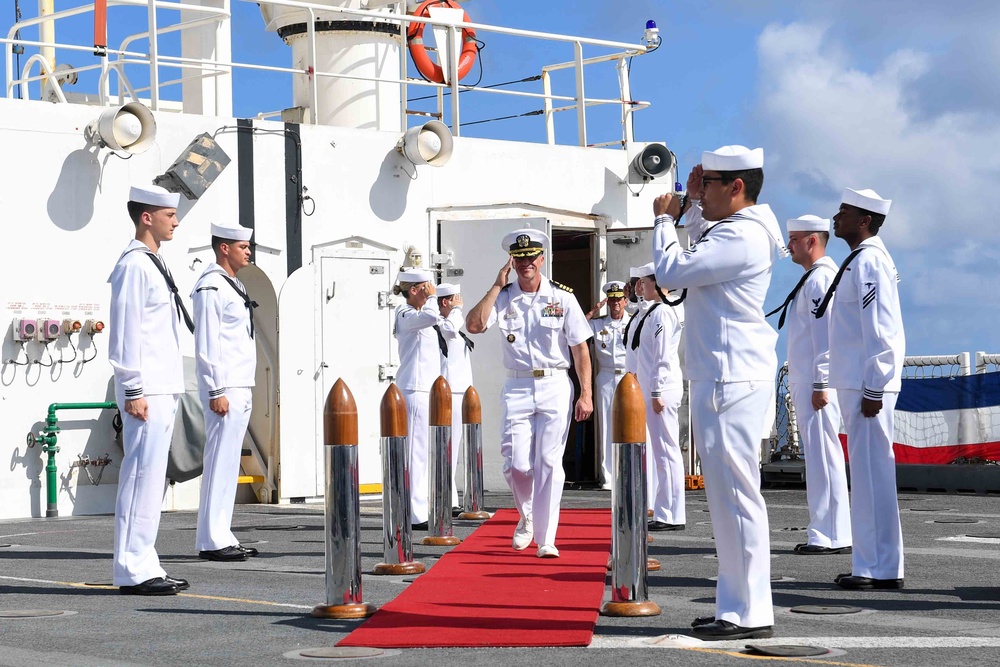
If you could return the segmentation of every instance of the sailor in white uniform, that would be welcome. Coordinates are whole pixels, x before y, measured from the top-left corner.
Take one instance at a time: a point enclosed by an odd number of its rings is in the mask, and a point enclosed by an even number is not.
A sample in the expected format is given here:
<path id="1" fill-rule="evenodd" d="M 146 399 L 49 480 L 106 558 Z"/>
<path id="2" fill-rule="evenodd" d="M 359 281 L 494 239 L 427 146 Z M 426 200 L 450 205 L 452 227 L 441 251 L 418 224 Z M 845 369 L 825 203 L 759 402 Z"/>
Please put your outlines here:
<path id="1" fill-rule="evenodd" d="M 623 339 L 626 299 L 624 282 L 612 281 L 602 286 L 607 298 L 586 314 L 593 332 L 594 357 L 597 365 L 595 405 L 597 416 L 598 451 L 601 456 L 601 484 L 610 490 L 613 480 L 613 465 L 611 435 L 610 408 L 614 392 L 625 371 L 625 347 Z M 608 316 L 597 318 L 599 311 L 606 304 L 608 308 Z"/>
<path id="2" fill-rule="evenodd" d="M 182 326 L 190 319 L 177 292 L 173 279 L 158 252 L 162 243 L 171 240 L 178 223 L 176 212 L 179 196 L 157 186 L 131 187 L 128 211 L 135 226 L 135 237 L 118 260 L 109 279 L 111 286 L 109 333 L 109 359 L 113 368 L 116 399 L 122 420 L 123 459 L 121 463 L 116 501 L 113 582 L 123 594 L 148 595 L 170 595 L 189 587 L 187 581 L 168 577 L 158 560 L 155 545 L 165 488 L 169 449 L 179 397 L 185 391 L 179 339 Z"/>
<path id="3" fill-rule="evenodd" d="M 462 406 L 465 392 L 473 383 L 471 356 L 474 344 L 462 330 L 465 323 L 461 293 L 461 286 L 457 284 L 442 283 L 437 286 L 438 306 L 444 322 L 436 327 L 442 356 L 441 363 L 442 374 L 448 382 L 452 392 L 452 496 L 453 516 L 457 516 L 461 511 L 458 501 L 457 473 L 461 454 L 461 445 L 464 432 L 462 414 Z"/>
<path id="4" fill-rule="evenodd" d="M 636 327 L 647 309 L 651 306 L 652 302 L 646 301 L 637 289 L 638 281 L 646 271 L 644 266 L 630 268 L 630 286 L 629 290 L 635 298 L 634 309 L 629 315 L 628 320 L 623 330 L 622 340 L 625 348 L 625 372 L 634 374 L 638 380 L 639 365 L 638 347 L 633 347 L 633 335 Z M 652 516 L 652 503 L 656 493 L 656 477 L 653 473 L 654 465 L 652 447 L 646 446 L 646 487 L 647 509 Z M 649 433 L 647 428 L 646 442 L 649 443 Z"/>
<path id="5" fill-rule="evenodd" d="M 412 529 L 427 530 L 429 494 L 428 482 L 429 393 L 433 384 L 441 374 L 440 348 L 435 327 L 445 323 L 439 311 L 432 271 L 411 268 L 400 270 L 393 293 L 405 297 L 406 301 L 395 309 L 394 335 L 397 339 L 400 363 L 395 381 L 406 401 L 408 422 L 409 468 Z"/>
<path id="6" fill-rule="evenodd" d="M 680 449 L 678 413 L 683 395 L 683 380 L 678 353 L 683 324 L 683 306 L 677 300 L 670 302 L 656 283 L 653 262 L 641 267 L 642 275 L 637 284 L 637 289 L 649 305 L 633 329 L 629 345 L 638 355 L 638 380 L 646 402 L 646 419 L 651 463 L 647 476 L 655 480 L 649 503 L 654 515 L 648 525 L 650 531 L 671 531 L 684 530 L 686 522 L 685 501 L 685 474 L 683 457 Z"/>
<path id="7" fill-rule="evenodd" d="M 844 453 L 838 436 L 841 419 L 836 390 L 829 389 L 829 356 L 828 317 L 817 319 L 815 314 L 837 271 L 836 263 L 825 255 L 831 221 L 810 214 L 787 221 L 788 245 L 792 260 L 806 271 L 780 307 L 767 315 L 781 312 L 778 328 L 782 327 L 787 318 L 787 350 L 789 389 L 805 456 L 807 497 L 810 519 L 807 531 L 807 542 L 795 546 L 795 553 L 808 555 L 851 553 L 850 507 Z"/>
<path id="8" fill-rule="evenodd" d="M 776 332 L 766 323 L 762 309 L 774 262 L 787 254 L 781 231 L 769 206 L 756 204 L 763 182 L 763 149 L 749 150 L 742 146 L 727 146 L 702 155 L 702 164 L 693 168 L 688 181 L 688 196 L 701 204 L 688 207 L 686 199 L 664 194 L 655 200 L 654 259 L 657 284 L 672 289 L 686 288 L 686 371 L 689 379 L 693 434 L 702 464 L 719 565 L 715 616 L 694 619 L 694 635 L 709 640 L 766 637 L 773 635 L 768 516 L 760 488 L 760 451 L 761 435 L 777 369 Z M 702 231 L 693 247 L 686 251 L 679 245 L 674 225 L 686 209 L 687 228 Z"/>
<path id="9" fill-rule="evenodd" d="M 847 589 L 903 589 L 903 544 L 896 492 L 895 462 L 893 450 L 894 410 L 900 389 L 905 350 L 905 339 L 897 285 L 899 277 L 892 259 L 877 234 L 892 203 L 871 190 L 856 191 L 848 188 L 844 190 L 841 207 L 833 219 L 835 235 L 848 243 L 852 251 L 841 266 L 816 314 L 821 318 L 834 293 L 829 320 L 830 363 L 829 384 L 836 391 L 846 428 L 851 481 L 851 515 L 853 535 L 852 573 L 839 576 L 835 582 Z"/>
<path id="10" fill-rule="evenodd" d="M 555 546 L 564 477 L 562 461 L 572 414 L 578 422 L 586 420 L 592 414 L 591 365 L 587 342 L 593 335 L 578 301 L 567 288 L 542 276 L 543 251 L 549 240 L 545 234 L 533 229 L 521 229 L 506 235 L 502 245 L 512 258 L 500 271 L 494 284 L 480 302 L 468 312 L 466 326 L 470 333 L 480 333 L 496 323 L 504 338 L 503 359 L 507 374 L 503 392 L 501 444 L 505 475 L 521 517 L 514 533 L 513 545 L 518 551 L 527 548 L 533 539 L 538 545 L 536 555 L 541 558 L 559 557 Z M 573 385 L 567 373 L 572 361 L 579 379 L 581 396 L 573 406 Z M 508 285 L 507 280 L 512 268 L 517 272 L 517 280 Z"/>
<path id="11" fill-rule="evenodd" d="M 206 437 L 196 538 L 196 546 L 202 559 L 225 562 L 242 561 L 257 554 L 257 549 L 242 546 L 231 530 L 232 519 L 243 444 L 250 418 L 257 357 L 253 328 L 253 308 L 257 305 L 250 298 L 244 285 L 235 275 L 249 264 L 252 229 L 238 225 L 211 224 L 211 243 L 217 260 L 207 266 L 197 281 L 191 294 L 194 306 L 196 367 L 200 398 L 204 408 Z"/>

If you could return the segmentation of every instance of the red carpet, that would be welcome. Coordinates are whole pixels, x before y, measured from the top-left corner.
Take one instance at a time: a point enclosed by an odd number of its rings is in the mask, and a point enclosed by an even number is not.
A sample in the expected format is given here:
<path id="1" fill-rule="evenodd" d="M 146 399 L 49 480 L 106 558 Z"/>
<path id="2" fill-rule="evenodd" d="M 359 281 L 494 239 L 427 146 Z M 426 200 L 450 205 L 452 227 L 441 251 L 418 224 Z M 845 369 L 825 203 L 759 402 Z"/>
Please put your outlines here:
<path id="1" fill-rule="evenodd" d="M 610 548 L 610 510 L 562 510 L 556 545 L 562 557 L 555 559 L 537 559 L 535 544 L 518 553 L 510 545 L 518 517 L 516 509 L 502 509 L 401 593 L 337 645 L 389 648 L 581 646 L 589 645 L 605 590 L 606 565 Z"/>

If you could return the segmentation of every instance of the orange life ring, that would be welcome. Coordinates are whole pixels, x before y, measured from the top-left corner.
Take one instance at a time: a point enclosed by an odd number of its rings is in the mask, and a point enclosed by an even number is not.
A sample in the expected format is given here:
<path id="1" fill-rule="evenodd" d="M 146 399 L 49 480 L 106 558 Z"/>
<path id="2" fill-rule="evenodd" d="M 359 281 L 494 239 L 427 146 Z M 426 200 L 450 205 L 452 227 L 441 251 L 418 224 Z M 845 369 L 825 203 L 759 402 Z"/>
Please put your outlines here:
<path id="1" fill-rule="evenodd" d="M 423 42 L 423 35 L 426 23 L 411 23 L 407 31 L 407 40 L 409 52 L 418 70 L 427 80 L 438 83 L 444 83 L 444 74 L 441 66 L 431 59 Z M 478 44 L 475 31 L 467 28 L 462 30 L 463 47 L 460 53 L 458 61 L 458 80 L 464 78 L 470 71 L 476 59 L 478 52 Z M 430 5 L 440 5 L 457 9 L 462 9 L 455 0 L 424 0 L 412 14 L 418 17 L 428 17 Z M 464 12 L 463 22 L 469 23 L 472 19 Z"/>

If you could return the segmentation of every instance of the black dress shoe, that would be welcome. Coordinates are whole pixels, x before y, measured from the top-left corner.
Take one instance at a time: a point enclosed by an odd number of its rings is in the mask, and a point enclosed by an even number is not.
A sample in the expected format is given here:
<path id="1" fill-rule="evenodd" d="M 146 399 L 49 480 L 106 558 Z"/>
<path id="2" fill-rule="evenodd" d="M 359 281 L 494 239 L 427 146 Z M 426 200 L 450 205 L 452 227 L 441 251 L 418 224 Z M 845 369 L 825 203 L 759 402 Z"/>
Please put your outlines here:
<path id="1" fill-rule="evenodd" d="M 849 572 L 847 573 L 841 573 L 836 576 L 834 580 L 834 583 L 839 583 L 842 579 L 853 576 L 851 575 L 853 574 Z"/>
<path id="2" fill-rule="evenodd" d="M 835 582 L 843 588 L 853 590 L 892 589 L 904 589 L 904 579 L 877 579 L 868 577 L 854 576 L 839 577 Z"/>
<path id="3" fill-rule="evenodd" d="M 702 626 L 714 623 L 716 617 L 712 616 L 705 616 L 703 617 L 697 617 L 692 621 L 691 626 L 696 627 Z"/>
<path id="4" fill-rule="evenodd" d="M 257 549 L 252 547 L 248 547 L 241 544 L 239 544 L 235 547 L 247 555 L 247 557 L 255 557 L 260 553 Z"/>
<path id="5" fill-rule="evenodd" d="M 463 508 L 455 506 L 452 509 L 452 518 L 457 518 L 464 512 Z"/>
<path id="6" fill-rule="evenodd" d="M 121 595 L 142 595 L 147 596 L 176 595 L 178 591 L 178 587 L 174 584 L 161 577 L 157 577 L 145 581 L 137 585 L 123 586 L 118 587 Z"/>
<path id="7" fill-rule="evenodd" d="M 199 551 L 199 558 L 213 561 L 224 562 L 237 562 L 247 560 L 247 553 L 235 546 L 230 546 L 217 550 Z"/>
<path id="8" fill-rule="evenodd" d="M 811 544 L 798 544 L 794 549 L 795 554 L 810 555 L 843 554 L 848 554 L 852 553 L 852 546 L 846 546 L 837 548 L 831 547 L 827 547 Z"/>
<path id="9" fill-rule="evenodd" d="M 773 636 L 773 626 L 745 627 L 723 620 L 716 620 L 707 624 L 695 626 L 692 631 L 696 637 L 707 640 L 743 639 L 758 638 L 768 638 Z"/>
<path id="10" fill-rule="evenodd" d="M 178 591 L 185 590 L 190 588 L 189 582 L 185 579 L 175 578 L 169 576 L 165 576 L 165 581 L 172 584 L 176 587 Z"/>
<path id="11" fill-rule="evenodd" d="M 684 524 L 671 524 L 657 520 L 647 523 L 647 529 L 650 531 L 677 531 L 686 529 Z"/>
<path id="12" fill-rule="evenodd" d="M 428 521 L 423 521 L 425 522 L 411 524 L 411 529 L 414 531 L 424 531 L 428 530 Z"/>

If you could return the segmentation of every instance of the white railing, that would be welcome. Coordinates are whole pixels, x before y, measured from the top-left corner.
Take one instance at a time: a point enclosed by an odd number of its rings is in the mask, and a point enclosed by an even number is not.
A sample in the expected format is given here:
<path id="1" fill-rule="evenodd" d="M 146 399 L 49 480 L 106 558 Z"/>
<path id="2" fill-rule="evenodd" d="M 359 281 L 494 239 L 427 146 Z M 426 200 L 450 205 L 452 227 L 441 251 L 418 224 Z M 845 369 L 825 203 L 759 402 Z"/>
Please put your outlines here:
<path id="1" fill-rule="evenodd" d="M 1000 370 L 1000 354 L 981 352 L 976 352 L 975 361 L 976 359 L 975 371 L 977 374 L 989 372 L 995 372 Z"/>
<path id="2" fill-rule="evenodd" d="M 15 33 L 26 28 L 94 12 L 94 3 L 16 22 L 3 40 L 6 63 L 5 89 L 7 98 L 13 98 L 19 86 L 23 97 L 29 83 L 44 80 L 61 102 L 66 99 L 57 80 L 69 74 L 100 70 L 98 101 L 102 106 L 111 104 L 110 73 L 115 72 L 118 82 L 117 100 L 122 104 L 126 94 L 136 102 L 139 93 L 149 92 L 149 105 L 159 111 L 162 88 L 197 79 L 227 75 L 237 70 L 273 72 L 309 76 L 312 88 L 312 123 L 320 116 L 317 82 L 320 77 L 397 84 L 401 87 L 400 117 L 405 128 L 409 115 L 429 115 L 444 119 L 444 95 L 450 94 L 450 118 L 453 134 L 459 136 L 461 125 L 460 93 L 475 93 L 541 100 L 543 108 L 536 113 L 544 116 L 548 143 L 555 144 L 554 114 L 573 110 L 577 123 L 577 145 L 587 146 L 587 107 L 617 105 L 621 108 L 622 140 L 593 145 L 623 145 L 632 141 L 631 113 L 649 107 L 649 103 L 632 100 L 628 82 L 627 59 L 653 51 L 656 47 L 472 23 L 454 23 L 428 18 L 366 10 L 341 8 L 294 0 L 240 0 L 249 3 L 300 10 L 308 14 L 307 31 L 309 62 L 302 68 L 284 67 L 168 55 L 160 51 L 160 36 L 229 21 L 230 13 L 222 9 L 162 0 L 107 0 L 109 11 L 118 6 L 149 7 L 147 29 L 127 36 L 117 49 L 105 48 L 97 56 L 101 63 L 52 72 L 38 59 L 32 59 L 20 72 L 14 73 L 14 46 L 49 47 L 80 52 L 95 51 L 93 46 L 15 39 Z M 318 11 L 325 17 L 332 14 L 399 24 L 401 41 L 405 44 L 407 27 L 414 23 L 445 27 L 452 44 L 463 30 L 562 43 L 573 47 L 572 61 L 542 67 L 542 92 L 462 85 L 454 75 L 449 83 L 435 83 L 407 76 L 407 48 L 400 48 L 401 79 L 390 79 L 333 73 L 316 69 L 316 38 L 315 21 Z M 584 70 L 587 66 L 614 62 L 618 76 L 619 98 L 589 98 L 585 96 Z M 435 90 L 437 112 L 410 111 L 407 107 L 407 89 L 410 85 Z M 575 78 L 573 95 L 553 94 L 551 73 L 572 68 Z M 158 25 L 156 9 L 199 13 L 198 18 L 166 25 Z M 125 70 L 128 65 L 149 68 L 149 86 L 138 88 L 131 86 Z M 160 80 L 161 68 L 184 69 L 187 75 L 174 79 Z M 459 55 L 456 49 L 446 49 L 452 72 L 457 72 Z M 149 53 L 128 50 L 134 41 L 148 39 Z M 614 52 L 584 58 L 585 49 L 610 49 Z M 31 66 L 39 63 L 41 74 L 31 76 Z M 266 110 L 259 115 L 271 115 L 274 110 Z"/>

